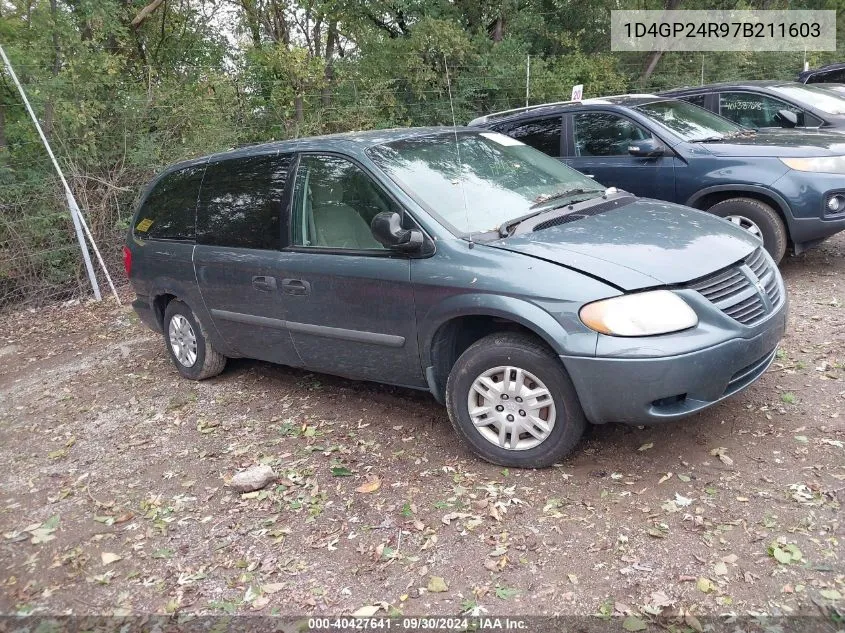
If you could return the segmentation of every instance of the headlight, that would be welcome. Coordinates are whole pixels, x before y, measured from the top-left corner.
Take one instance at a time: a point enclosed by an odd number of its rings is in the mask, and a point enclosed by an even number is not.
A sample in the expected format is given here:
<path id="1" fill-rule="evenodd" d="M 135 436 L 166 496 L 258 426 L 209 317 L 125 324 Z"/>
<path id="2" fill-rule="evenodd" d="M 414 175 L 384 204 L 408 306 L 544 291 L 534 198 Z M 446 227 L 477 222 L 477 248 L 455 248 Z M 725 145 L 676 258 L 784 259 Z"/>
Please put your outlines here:
<path id="1" fill-rule="evenodd" d="M 616 336 L 647 336 L 674 332 L 694 327 L 699 321 L 697 315 L 685 301 L 673 292 L 666 290 L 658 290 L 626 295 L 598 301 L 583 306 L 579 313 L 582 322 L 590 328 L 604 334 Z"/>
<path id="2" fill-rule="evenodd" d="M 845 156 L 832 156 L 830 157 L 788 158 L 780 158 L 781 162 L 792 169 L 799 171 L 839 174 L 845 174 Z"/>

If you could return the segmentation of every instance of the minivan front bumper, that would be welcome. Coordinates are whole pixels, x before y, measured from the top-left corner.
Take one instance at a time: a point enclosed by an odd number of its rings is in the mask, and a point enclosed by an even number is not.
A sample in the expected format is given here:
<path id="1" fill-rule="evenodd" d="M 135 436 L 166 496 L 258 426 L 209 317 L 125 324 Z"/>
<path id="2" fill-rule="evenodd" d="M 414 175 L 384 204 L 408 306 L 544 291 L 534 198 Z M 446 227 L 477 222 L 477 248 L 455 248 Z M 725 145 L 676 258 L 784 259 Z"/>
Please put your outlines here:
<path id="1" fill-rule="evenodd" d="M 763 329 L 751 338 L 736 337 L 711 346 L 678 355 L 645 358 L 590 357 L 560 356 L 572 380 L 587 419 L 596 424 L 612 422 L 648 425 L 682 418 L 704 409 L 746 388 L 764 374 L 775 356 L 777 346 L 786 329 L 787 303 L 783 302 L 778 311 L 767 320 Z"/>

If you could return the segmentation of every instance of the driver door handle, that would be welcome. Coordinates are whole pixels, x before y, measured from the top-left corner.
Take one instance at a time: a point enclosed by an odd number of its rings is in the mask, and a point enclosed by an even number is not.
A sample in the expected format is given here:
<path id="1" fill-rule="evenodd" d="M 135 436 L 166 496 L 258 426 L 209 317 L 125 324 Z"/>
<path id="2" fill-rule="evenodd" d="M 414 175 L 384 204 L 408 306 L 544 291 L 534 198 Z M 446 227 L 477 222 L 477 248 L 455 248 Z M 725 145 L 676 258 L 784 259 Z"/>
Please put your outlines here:
<path id="1" fill-rule="evenodd" d="M 270 276 L 254 276 L 252 279 L 252 283 L 253 287 L 259 290 L 267 292 L 275 290 L 277 286 L 275 278 Z"/>
<path id="2" fill-rule="evenodd" d="M 282 279 L 282 290 L 285 294 L 302 296 L 310 294 L 311 286 L 309 282 L 298 279 Z"/>

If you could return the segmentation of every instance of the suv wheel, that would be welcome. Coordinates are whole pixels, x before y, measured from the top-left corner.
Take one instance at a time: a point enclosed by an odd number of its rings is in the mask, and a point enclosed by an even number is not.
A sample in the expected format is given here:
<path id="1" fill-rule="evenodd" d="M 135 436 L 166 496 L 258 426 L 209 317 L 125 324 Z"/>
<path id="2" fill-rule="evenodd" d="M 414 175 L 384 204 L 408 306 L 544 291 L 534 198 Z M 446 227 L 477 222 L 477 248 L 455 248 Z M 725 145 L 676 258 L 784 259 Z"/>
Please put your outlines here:
<path id="1" fill-rule="evenodd" d="M 194 380 L 202 380 L 217 375 L 223 371 L 227 359 L 213 348 L 201 326 L 189 306 L 181 301 L 174 299 L 166 307 L 163 324 L 165 342 L 172 361 L 182 376 Z"/>
<path id="2" fill-rule="evenodd" d="M 761 239 L 765 248 L 776 262 L 780 262 L 786 252 L 787 242 L 787 233 L 784 225 L 778 213 L 769 205 L 752 198 L 732 198 L 718 203 L 708 209 L 708 211 L 731 222 L 755 235 Z"/>
<path id="3" fill-rule="evenodd" d="M 586 421 L 575 391 L 559 359 L 541 343 L 529 336 L 509 333 L 499 333 L 484 337 L 469 347 L 457 360 L 447 380 L 446 402 L 450 420 L 457 434 L 473 452 L 488 461 L 502 466 L 524 468 L 548 467 L 559 461 L 575 447 L 585 430 Z"/>

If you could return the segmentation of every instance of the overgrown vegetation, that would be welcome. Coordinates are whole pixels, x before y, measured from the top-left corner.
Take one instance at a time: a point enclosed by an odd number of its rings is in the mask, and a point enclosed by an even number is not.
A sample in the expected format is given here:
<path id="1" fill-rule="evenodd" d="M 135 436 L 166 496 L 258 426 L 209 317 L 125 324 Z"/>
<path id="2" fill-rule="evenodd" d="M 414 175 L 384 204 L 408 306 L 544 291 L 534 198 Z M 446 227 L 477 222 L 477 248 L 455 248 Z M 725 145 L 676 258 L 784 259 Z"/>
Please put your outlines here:
<path id="1" fill-rule="evenodd" d="M 94 232 L 117 273 L 118 246 L 140 186 L 168 162 L 246 143 L 365 128 L 451 123 L 450 80 L 455 118 L 461 124 L 480 113 L 525 104 L 538 102 L 567 99 L 574 84 L 583 83 L 588 96 L 741 77 L 792 77 L 804 63 L 802 54 L 665 54 L 652 69 L 648 54 L 611 54 L 608 12 L 613 8 L 662 8 L 662 2 L 600 0 L 589 5 L 571 0 L 295 0 L 0 0 L 0 41 L 11 58 Z M 64 199 L 43 148 L 9 77 L 0 73 L 0 305 L 73 292 L 81 282 L 80 260 Z M 845 1 L 770 2 L 739 2 L 750 8 L 845 8 Z M 681 8 L 735 8 L 737 2 L 687 2 Z M 807 55 L 813 65 L 836 59 L 832 53 Z"/>

